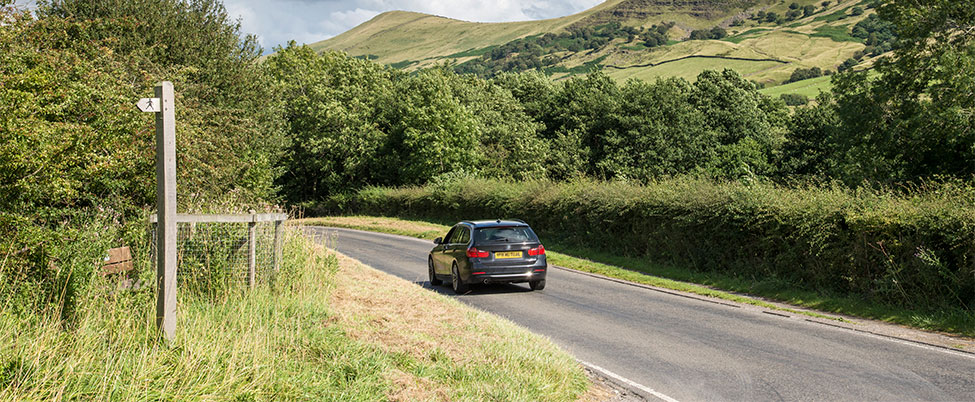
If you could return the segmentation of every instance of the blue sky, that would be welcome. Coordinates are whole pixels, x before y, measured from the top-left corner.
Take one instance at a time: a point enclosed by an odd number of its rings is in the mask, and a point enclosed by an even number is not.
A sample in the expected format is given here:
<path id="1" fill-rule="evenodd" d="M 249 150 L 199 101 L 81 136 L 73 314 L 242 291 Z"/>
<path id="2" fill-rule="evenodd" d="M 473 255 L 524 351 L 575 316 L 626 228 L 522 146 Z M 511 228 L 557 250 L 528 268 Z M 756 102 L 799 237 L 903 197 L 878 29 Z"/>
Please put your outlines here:
<path id="1" fill-rule="evenodd" d="M 385 11 L 398 10 L 415 11 L 468 21 L 487 22 L 498 22 L 532 20 L 560 17 L 588 9 L 602 2 L 602 0 L 502 0 L 490 1 L 464 0 L 293 0 L 273 1 L 251 0 L 223 0 L 230 15 L 241 19 L 243 32 L 257 34 L 265 52 L 270 52 L 274 46 L 283 45 L 292 39 L 300 43 L 313 43 L 339 34 Z"/>

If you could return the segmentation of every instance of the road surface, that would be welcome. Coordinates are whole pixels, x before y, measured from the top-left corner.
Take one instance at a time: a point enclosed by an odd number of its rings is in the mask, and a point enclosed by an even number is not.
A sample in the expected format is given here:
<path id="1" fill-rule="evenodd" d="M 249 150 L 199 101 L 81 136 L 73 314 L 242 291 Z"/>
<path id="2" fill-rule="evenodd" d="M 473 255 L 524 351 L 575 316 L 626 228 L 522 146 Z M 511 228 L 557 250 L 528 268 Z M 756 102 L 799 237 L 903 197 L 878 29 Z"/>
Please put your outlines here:
<path id="1" fill-rule="evenodd" d="M 546 290 L 532 293 L 525 284 L 475 286 L 469 294 L 456 296 L 446 287 L 432 287 L 427 280 L 427 254 L 433 246 L 432 242 L 399 236 L 344 229 L 308 228 L 312 233 L 332 233 L 332 246 L 342 253 L 371 266 L 440 293 L 447 294 L 471 306 L 496 314 L 549 338 L 580 360 L 628 382 L 641 394 L 678 401 L 719 400 L 745 401 L 812 400 L 839 401 L 975 401 L 975 354 L 879 337 L 743 307 L 737 305 L 653 290 L 563 269 L 549 269 Z"/>

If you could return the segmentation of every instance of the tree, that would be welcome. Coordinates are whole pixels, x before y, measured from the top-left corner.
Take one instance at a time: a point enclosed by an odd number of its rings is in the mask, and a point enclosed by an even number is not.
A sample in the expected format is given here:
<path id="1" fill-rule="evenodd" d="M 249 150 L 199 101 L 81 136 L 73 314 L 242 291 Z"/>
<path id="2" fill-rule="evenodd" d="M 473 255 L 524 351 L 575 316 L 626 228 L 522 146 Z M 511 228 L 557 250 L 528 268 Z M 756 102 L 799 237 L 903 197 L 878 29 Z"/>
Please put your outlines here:
<path id="1" fill-rule="evenodd" d="M 821 179 L 825 179 L 835 172 L 837 161 L 837 157 L 835 133 L 839 122 L 829 94 L 823 93 L 817 99 L 818 106 L 797 108 L 789 121 L 789 127 L 783 148 L 781 166 L 783 175 L 812 177 Z"/>
<path id="2" fill-rule="evenodd" d="M 546 126 L 542 136 L 550 142 L 552 149 L 549 160 L 550 176 L 556 180 L 588 175 L 605 178 L 605 172 L 598 170 L 597 162 L 605 155 L 605 132 L 613 126 L 612 116 L 619 108 L 619 88 L 613 80 L 600 71 L 594 71 L 584 77 L 573 77 L 565 81 L 552 96 L 547 116 L 542 120 Z"/>
<path id="3" fill-rule="evenodd" d="M 727 177 L 740 177 L 746 175 L 769 175 L 775 172 L 771 160 L 773 150 L 781 143 L 785 128 L 786 112 L 780 104 L 756 91 L 753 84 L 743 78 L 735 71 L 727 69 L 722 72 L 705 71 L 700 74 L 694 84 L 694 90 L 689 99 L 692 105 L 704 113 L 704 119 L 707 128 L 714 131 L 718 145 L 715 158 L 711 161 L 708 171 L 716 176 Z"/>
<path id="4" fill-rule="evenodd" d="M 612 117 L 614 122 L 613 127 L 605 133 L 605 154 L 597 163 L 597 170 L 604 172 L 607 178 L 625 178 L 645 181 L 669 175 L 687 174 L 703 168 L 715 155 L 718 144 L 713 130 L 707 129 L 702 111 L 693 106 L 689 99 L 695 88 L 684 79 L 671 78 L 650 83 L 635 80 L 627 82 L 621 92 L 621 107 Z"/>
<path id="5" fill-rule="evenodd" d="M 483 161 L 483 152 L 477 145 L 483 132 L 476 116 L 454 95 L 451 81 L 453 73 L 443 68 L 437 68 L 402 77 L 395 81 L 388 97 L 382 101 L 384 105 L 377 118 L 381 129 L 389 135 L 380 153 L 379 163 L 382 167 L 378 174 L 384 179 L 384 184 L 400 185 L 405 184 L 422 184 L 439 175 L 456 171 L 477 172 Z"/>
<path id="6" fill-rule="evenodd" d="M 808 99 L 805 95 L 788 93 L 780 94 L 780 97 L 787 106 L 800 106 L 808 104 Z"/>
<path id="7" fill-rule="evenodd" d="M 968 177 L 975 173 L 975 133 L 972 112 L 975 102 L 971 94 L 975 89 L 975 80 L 970 73 L 975 62 L 975 11 L 957 2 L 937 0 L 912 1 L 890 0 L 878 8 L 879 18 L 890 22 L 899 38 L 894 57 L 881 59 L 875 67 L 879 77 L 872 79 L 864 72 L 848 72 L 834 77 L 834 91 L 840 132 L 836 141 L 849 159 L 842 164 L 843 176 L 849 183 L 866 179 L 888 182 L 904 182 L 937 175 Z"/>
<path id="8" fill-rule="evenodd" d="M 177 132 L 178 173 L 182 188 L 200 198 L 182 197 L 181 206 L 191 202 L 205 204 L 232 194 L 253 201 L 270 199 L 276 196 L 274 181 L 282 172 L 278 163 L 287 144 L 279 101 L 262 65 L 256 63 L 261 53 L 254 36 L 241 36 L 239 23 L 230 18 L 219 0 L 137 0 L 121 2 L 114 0 L 54 0 L 40 2 L 37 11 L 39 29 L 45 30 L 49 39 L 42 45 L 51 49 L 68 49 L 95 42 L 121 56 L 145 61 L 141 71 L 152 71 L 159 77 L 173 81 L 178 92 L 177 118 L 182 127 Z"/>
<path id="9" fill-rule="evenodd" d="M 378 161 L 387 138 L 376 122 L 382 100 L 389 98 L 394 73 L 372 62 L 348 57 L 334 52 L 327 52 L 320 55 L 307 46 L 297 46 L 293 41 L 285 48 L 280 48 L 266 61 L 269 71 L 277 82 L 285 102 L 285 114 L 292 143 L 285 161 L 286 174 L 281 177 L 280 183 L 289 201 L 298 202 L 322 199 L 330 194 L 384 181 L 377 173 L 383 169 Z"/>

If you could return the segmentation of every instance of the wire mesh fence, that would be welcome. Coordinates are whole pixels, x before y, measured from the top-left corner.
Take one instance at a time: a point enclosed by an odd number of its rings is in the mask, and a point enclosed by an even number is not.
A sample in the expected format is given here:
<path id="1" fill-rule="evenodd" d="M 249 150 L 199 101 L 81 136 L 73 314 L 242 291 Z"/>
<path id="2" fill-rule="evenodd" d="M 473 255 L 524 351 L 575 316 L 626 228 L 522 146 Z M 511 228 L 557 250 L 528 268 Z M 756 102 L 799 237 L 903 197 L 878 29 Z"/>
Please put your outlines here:
<path id="1" fill-rule="evenodd" d="M 281 223 L 288 217 L 283 214 L 265 214 L 261 215 L 180 215 L 177 219 L 177 276 L 180 289 L 192 292 L 217 293 L 227 289 L 254 285 L 272 280 L 280 262 Z M 153 256 L 156 251 L 156 225 L 153 223 Z"/>

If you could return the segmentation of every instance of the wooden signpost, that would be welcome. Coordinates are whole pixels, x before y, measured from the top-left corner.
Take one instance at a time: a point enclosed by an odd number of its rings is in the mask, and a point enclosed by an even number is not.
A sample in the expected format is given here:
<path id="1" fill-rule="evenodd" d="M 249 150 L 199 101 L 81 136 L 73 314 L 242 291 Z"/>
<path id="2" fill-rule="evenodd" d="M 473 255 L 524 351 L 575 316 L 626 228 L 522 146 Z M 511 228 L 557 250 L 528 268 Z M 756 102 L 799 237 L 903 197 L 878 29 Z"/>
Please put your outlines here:
<path id="1" fill-rule="evenodd" d="M 157 237 L 156 241 L 157 291 L 157 324 L 167 340 L 172 341 L 175 335 L 176 317 L 177 220 L 176 203 L 175 115 L 174 90 L 172 83 L 165 80 L 155 87 L 155 98 L 144 98 L 138 101 L 136 105 L 142 112 L 152 112 L 156 114 L 156 164 L 157 186 Z"/>

